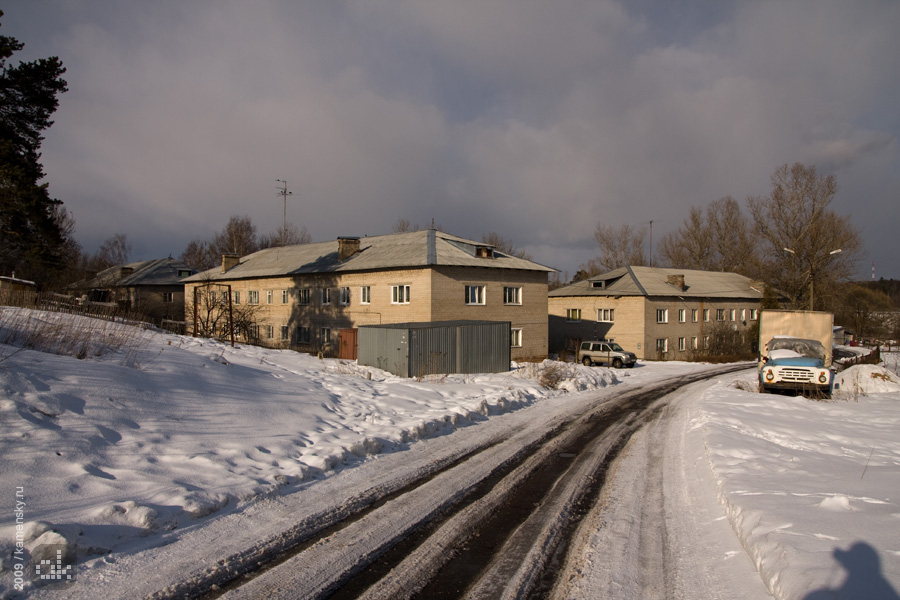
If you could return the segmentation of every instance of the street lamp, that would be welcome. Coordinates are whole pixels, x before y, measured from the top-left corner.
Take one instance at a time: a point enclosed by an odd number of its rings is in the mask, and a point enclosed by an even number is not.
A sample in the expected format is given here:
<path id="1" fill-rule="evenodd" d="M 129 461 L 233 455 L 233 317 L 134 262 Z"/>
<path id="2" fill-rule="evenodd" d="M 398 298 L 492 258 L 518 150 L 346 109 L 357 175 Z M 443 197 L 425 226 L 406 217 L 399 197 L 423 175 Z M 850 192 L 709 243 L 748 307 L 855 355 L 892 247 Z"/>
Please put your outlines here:
<path id="1" fill-rule="evenodd" d="M 809 309 L 814 311 L 814 265 L 811 264 L 809 270 L 806 272 L 809 279 Z M 839 248 L 828 252 L 829 256 L 842 252 L 842 249 Z M 796 252 L 792 249 L 784 246 L 784 251 L 796 256 Z"/>

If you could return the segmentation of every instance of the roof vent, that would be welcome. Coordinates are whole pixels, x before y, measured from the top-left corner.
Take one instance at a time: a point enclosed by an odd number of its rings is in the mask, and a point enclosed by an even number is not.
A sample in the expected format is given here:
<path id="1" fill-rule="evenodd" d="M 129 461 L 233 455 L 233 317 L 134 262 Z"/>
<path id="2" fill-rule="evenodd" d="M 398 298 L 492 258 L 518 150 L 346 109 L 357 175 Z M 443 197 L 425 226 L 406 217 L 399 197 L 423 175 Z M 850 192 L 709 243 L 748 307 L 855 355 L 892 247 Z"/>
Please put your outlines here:
<path id="1" fill-rule="evenodd" d="M 494 251 L 493 247 L 489 246 L 476 246 L 476 252 L 475 256 L 479 258 L 494 258 Z"/>
<path id="2" fill-rule="evenodd" d="M 120 267 L 119 271 L 120 277 L 120 278 L 124 278 L 133 274 L 134 272 L 134 268 L 132 267 Z"/>
<path id="3" fill-rule="evenodd" d="M 605 282 L 604 280 L 601 280 L 597 281 L 591 281 L 591 287 L 597 289 L 604 289 L 605 287 Z"/>
<path id="4" fill-rule="evenodd" d="M 673 274 L 667 276 L 667 280 L 669 284 L 673 286 L 682 291 L 686 290 L 685 282 L 685 278 L 683 274 Z"/>
<path id="5" fill-rule="evenodd" d="M 360 238 L 356 237 L 339 237 L 338 240 L 339 247 L 338 252 L 340 261 L 343 261 L 352 256 L 360 251 Z"/>

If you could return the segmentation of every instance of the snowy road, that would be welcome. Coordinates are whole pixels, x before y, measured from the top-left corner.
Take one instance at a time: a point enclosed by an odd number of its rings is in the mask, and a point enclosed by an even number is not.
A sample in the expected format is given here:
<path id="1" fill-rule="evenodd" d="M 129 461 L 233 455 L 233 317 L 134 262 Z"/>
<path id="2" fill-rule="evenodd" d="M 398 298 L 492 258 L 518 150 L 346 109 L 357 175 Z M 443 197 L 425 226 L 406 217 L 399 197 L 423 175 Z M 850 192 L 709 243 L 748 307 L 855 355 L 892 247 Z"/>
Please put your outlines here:
<path id="1" fill-rule="evenodd" d="M 720 583 L 714 580 L 690 581 L 698 566 L 673 559 L 680 551 L 675 542 L 695 541 L 668 534 L 667 510 L 691 511 L 691 498 L 684 498 L 680 506 L 666 505 L 665 482 L 662 451 L 681 422 L 671 420 L 679 411 L 670 405 L 680 387 L 705 375 L 690 375 L 617 394 L 600 394 L 577 401 L 546 420 L 502 418 L 492 435 L 466 435 L 463 429 L 452 436 L 457 443 L 438 455 L 417 457 L 425 462 L 413 470 L 415 476 L 373 484 L 366 496 L 320 514 L 297 526 L 298 534 L 281 536 L 251 553 L 219 559 L 219 566 L 155 593 L 155 597 L 178 597 L 195 594 L 216 584 L 213 595 L 220 595 L 224 581 L 238 573 L 247 574 L 224 586 L 225 598 L 384 598 L 417 597 L 437 598 L 566 597 L 713 597 L 699 591 Z M 640 511 L 640 520 L 614 515 L 616 527 L 625 522 L 634 530 L 598 546 L 582 533 L 575 535 L 576 525 L 587 515 L 585 531 L 610 531 L 596 525 L 614 516 L 602 507 L 591 509 L 600 492 L 606 500 L 610 496 L 603 488 L 604 474 L 611 461 L 634 432 L 645 426 L 653 429 L 653 443 L 637 444 L 647 453 L 637 473 L 630 469 L 639 463 L 630 458 L 627 478 L 640 482 L 644 489 L 627 494 L 641 501 L 621 504 Z M 594 577 L 577 577 L 574 573 L 584 573 L 584 561 L 596 560 L 585 547 L 611 554 L 597 572 L 614 581 L 622 577 L 637 581 L 632 595 L 618 586 L 600 590 Z M 571 557 L 565 569 L 559 569 L 568 549 Z M 683 591 L 683 582 L 690 582 L 690 593 Z M 766 596 L 757 576 L 756 587 Z"/>

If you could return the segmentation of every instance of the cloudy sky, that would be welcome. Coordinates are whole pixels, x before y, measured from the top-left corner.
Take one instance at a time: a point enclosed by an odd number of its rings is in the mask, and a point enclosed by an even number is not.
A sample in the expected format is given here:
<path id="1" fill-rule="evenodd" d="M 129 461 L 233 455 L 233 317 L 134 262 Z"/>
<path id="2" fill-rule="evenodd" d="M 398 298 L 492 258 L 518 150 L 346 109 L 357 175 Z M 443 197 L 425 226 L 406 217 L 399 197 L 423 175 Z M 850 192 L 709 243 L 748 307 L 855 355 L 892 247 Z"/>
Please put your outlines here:
<path id="1" fill-rule="evenodd" d="M 248 215 L 263 234 L 281 226 L 283 205 L 278 178 L 288 182 L 287 220 L 310 231 L 314 241 L 389 233 L 399 218 L 473 239 L 495 230 L 540 262 L 571 274 L 596 253 L 595 226 L 652 223 L 654 240 L 679 227 L 693 204 L 700 207 L 729 194 L 739 200 L 767 193 L 776 167 L 799 161 L 836 176 L 840 189 L 832 208 L 851 215 L 867 246 L 858 276 L 869 278 L 874 260 L 877 277 L 900 278 L 900 258 L 895 237 L 900 229 L 900 100 L 900 4 L 894 0 L 727 1 L 723 0 L 452 0 L 243 1 L 239 0 L 6 0 L 0 32 L 26 43 L 13 61 L 57 55 L 65 63 L 68 87 L 43 145 L 43 161 L 52 196 L 61 199 L 77 220 L 76 238 L 89 253 L 114 233 L 126 233 L 139 260 L 180 254 L 190 240 L 208 237 L 234 215 Z"/>

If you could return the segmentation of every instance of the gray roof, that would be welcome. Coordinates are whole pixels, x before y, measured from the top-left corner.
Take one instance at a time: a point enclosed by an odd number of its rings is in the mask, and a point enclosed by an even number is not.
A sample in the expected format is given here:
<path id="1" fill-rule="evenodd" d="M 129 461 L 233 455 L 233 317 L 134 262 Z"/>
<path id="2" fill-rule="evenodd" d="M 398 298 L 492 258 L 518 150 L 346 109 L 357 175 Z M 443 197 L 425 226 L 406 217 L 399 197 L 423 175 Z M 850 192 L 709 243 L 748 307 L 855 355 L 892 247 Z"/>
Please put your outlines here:
<path id="1" fill-rule="evenodd" d="M 197 271 L 180 261 L 170 258 L 135 262 L 111 267 L 100 272 L 92 279 L 69 286 L 81 289 L 146 286 L 170 286 L 182 284 L 185 278 L 179 277 L 179 271 L 189 271 L 192 275 Z"/>
<path id="2" fill-rule="evenodd" d="M 476 257 L 476 247 L 494 248 L 488 244 L 471 241 L 434 230 L 419 231 L 360 238 L 360 251 L 342 261 L 338 259 L 339 240 L 265 249 L 240 258 L 240 263 L 223 274 L 221 265 L 191 277 L 185 281 L 230 280 L 301 275 L 308 274 L 353 272 L 436 266 L 460 266 L 550 272 L 555 270 L 534 262 L 494 251 L 492 258 Z"/>
<path id="3" fill-rule="evenodd" d="M 624 267 L 560 288 L 549 293 L 549 297 L 595 296 L 622 296 L 722 298 L 761 299 L 764 291 L 763 284 L 736 273 L 716 272 L 670 268 L 660 268 L 637 266 Z M 680 286 L 680 277 L 684 277 L 684 287 Z"/>

